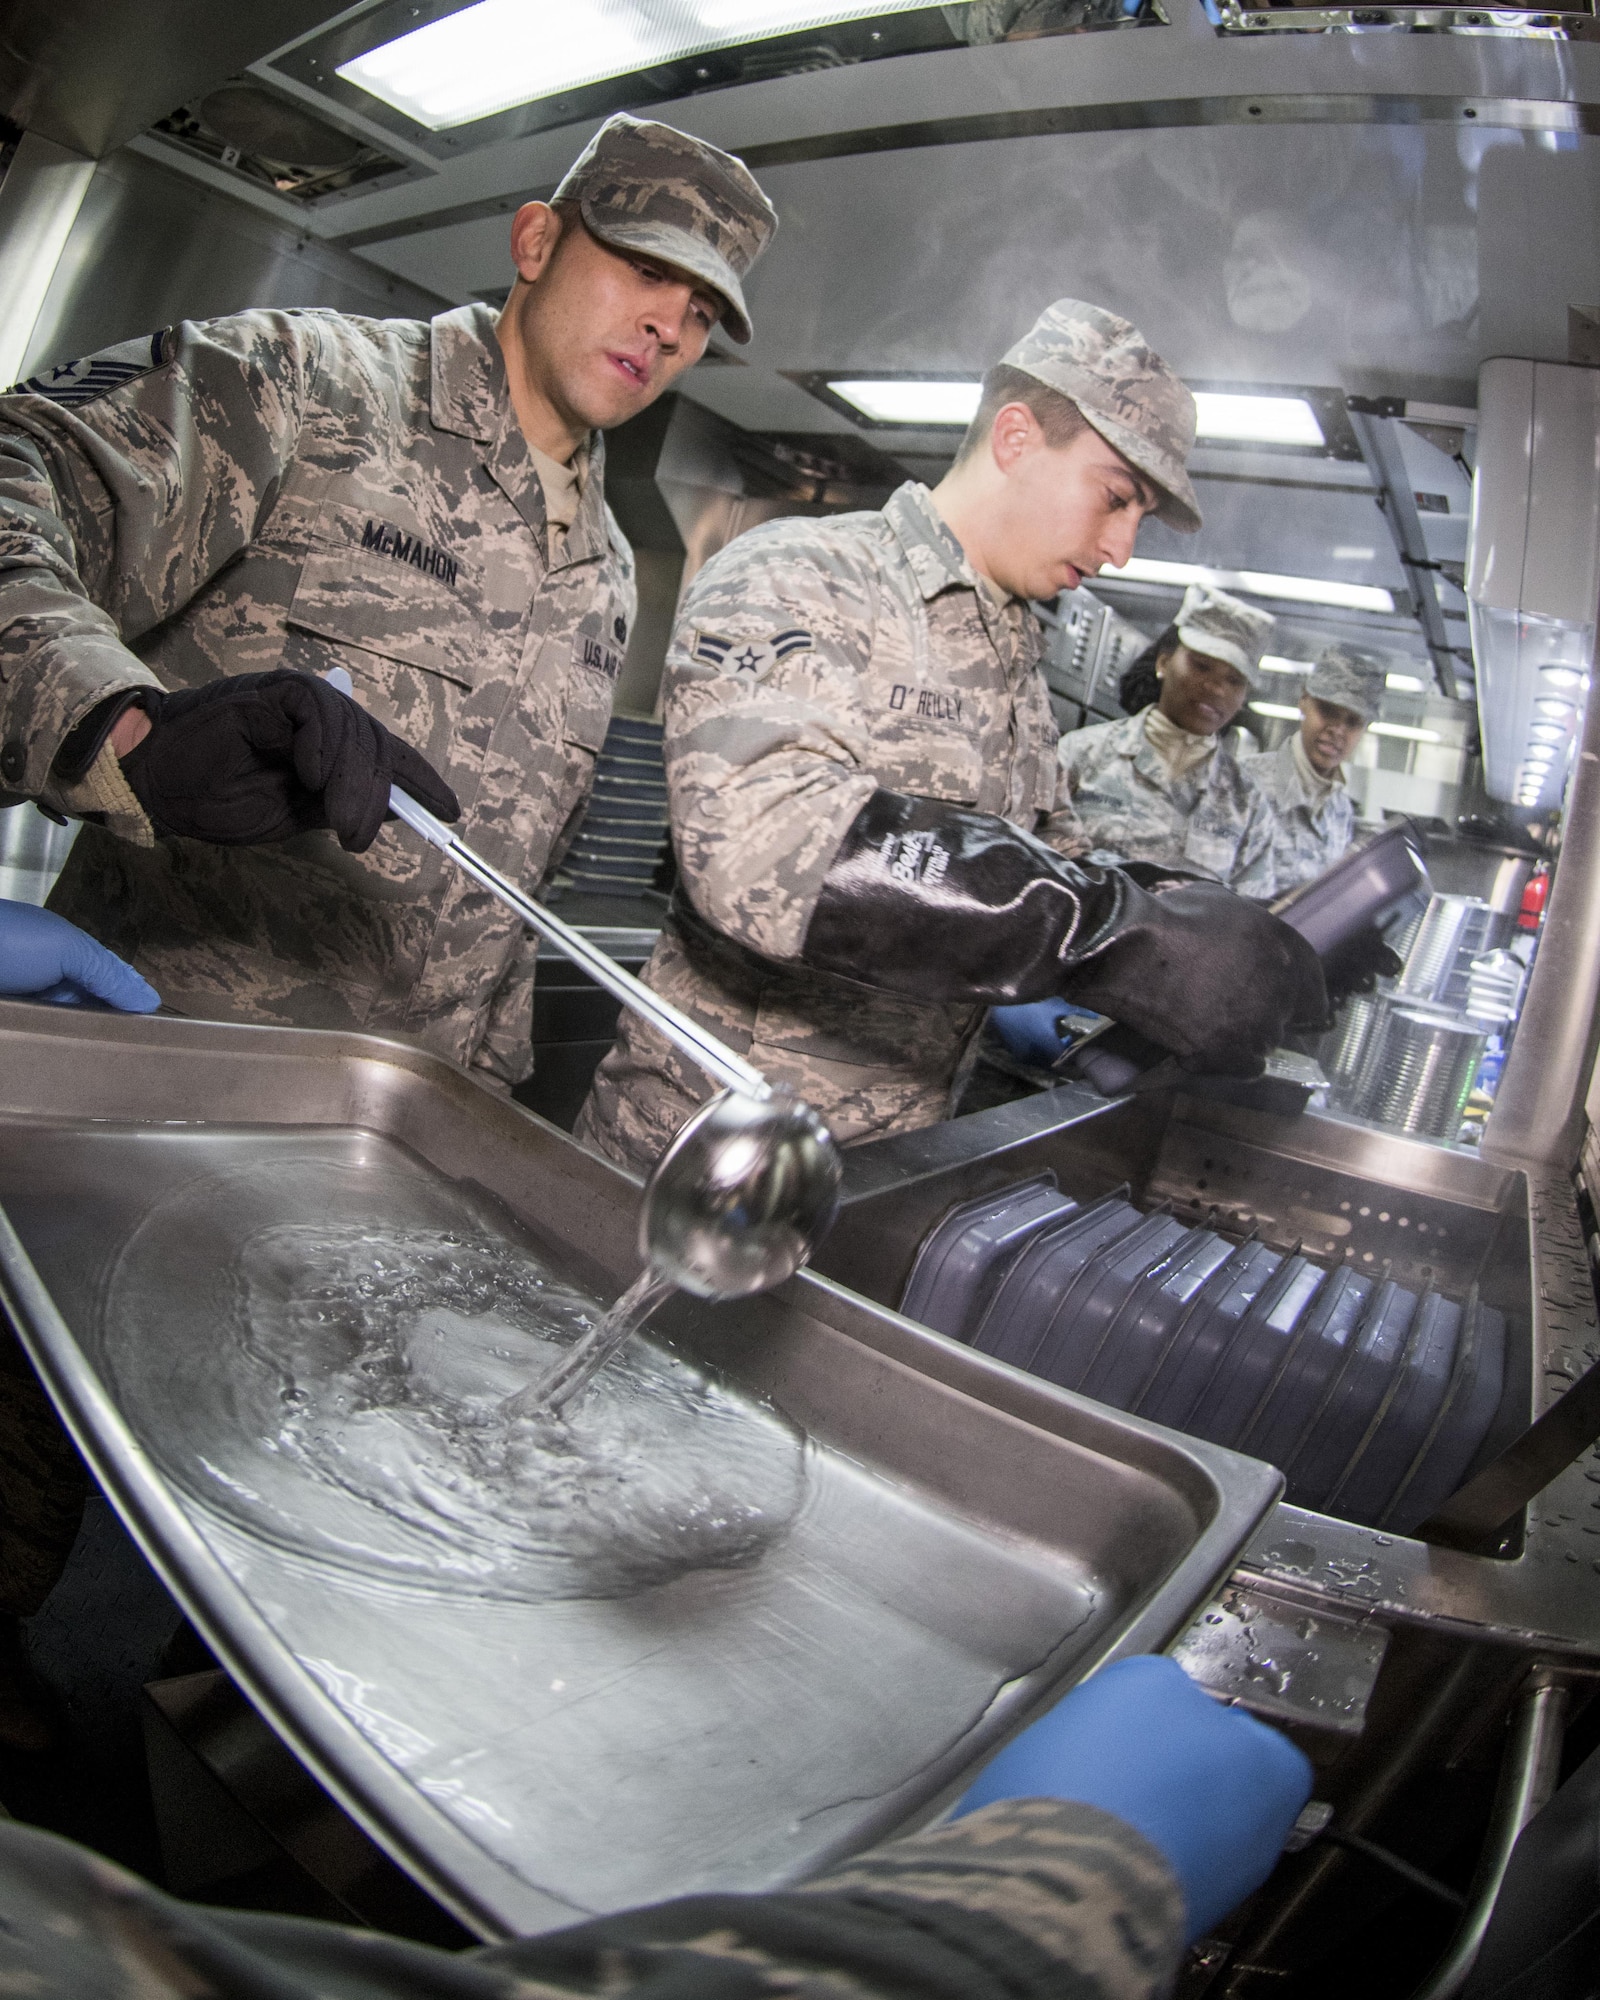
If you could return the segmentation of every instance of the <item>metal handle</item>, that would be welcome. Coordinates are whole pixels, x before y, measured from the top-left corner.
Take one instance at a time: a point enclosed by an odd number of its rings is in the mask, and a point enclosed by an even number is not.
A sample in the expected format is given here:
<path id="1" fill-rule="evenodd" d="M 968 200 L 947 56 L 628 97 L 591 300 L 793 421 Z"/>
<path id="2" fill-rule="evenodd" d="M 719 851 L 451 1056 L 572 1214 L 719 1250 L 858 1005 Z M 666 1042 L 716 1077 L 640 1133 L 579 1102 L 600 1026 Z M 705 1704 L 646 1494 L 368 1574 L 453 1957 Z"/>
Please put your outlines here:
<path id="1" fill-rule="evenodd" d="M 1537 1669 L 1519 1696 L 1501 1768 L 1489 1826 L 1471 1887 L 1468 1907 L 1446 1953 L 1410 2000 L 1452 2000 L 1468 1982 L 1490 1927 L 1519 1834 L 1557 1789 L 1568 1694 L 1564 1687 Z"/>
<path id="2" fill-rule="evenodd" d="M 754 1098 L 765 1099 L 773 1093 L 766 1079 L 705 1029 L 645 986 L 577 931 L 519 889 L 399 787 L 392 786 L 389 803 L 393 813 L 515 913 L 528 926 L 559 946 L 606 990 L 650 1022 L 717 1081 Z"/>

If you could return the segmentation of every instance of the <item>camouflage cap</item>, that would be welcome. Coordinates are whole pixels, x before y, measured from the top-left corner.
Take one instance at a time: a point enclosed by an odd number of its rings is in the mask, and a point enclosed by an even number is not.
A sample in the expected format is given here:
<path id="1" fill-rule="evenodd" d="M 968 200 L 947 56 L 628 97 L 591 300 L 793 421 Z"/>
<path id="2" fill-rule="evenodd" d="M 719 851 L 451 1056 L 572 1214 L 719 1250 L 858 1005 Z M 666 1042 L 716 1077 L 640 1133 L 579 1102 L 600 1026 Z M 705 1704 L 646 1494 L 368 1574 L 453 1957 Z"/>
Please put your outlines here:
<path id="1" fill-rule="evenodd" d="M 725 326 L 734 342 L 748 343 L 752 331 L 740 283 L 777 230 L 778 214 L 746 167 L 738 158 L 667 125 L 617 113 L 603 125 L 562 180 L 551 200 L 576 202 L 591 234 L 610 247 L 645 252 L 692 274 L 720 296 L 726 304 Z"/>
<path id="2" fill-rule="evenodd" d="M 1072 400 L 1097 432 L 1160 489 L 1156 517 L 1182 532 L 1196 532 L 1202 524 L 1197 498 L 1184 467 L 1196 435 L 1196 405 L 1188 389 L 1129 322 L 1102 308 L 1071 298 L 1055 301 L 1002 358 L 1003 363 L 1025 371 Z"/>
<path id="3" fill-rule="evenodd" d="M 1277 622 L 1273 616 L 1206 584 L 1195 583 L 1188 587 L 1175 623 L 1180 642 L 1192 652 L 1222 661 L 1238 670 L 1254 687 L 1260 660 Z"/>
<path id="4" fill-rule="evenodd" d="M 1387 668 L 1380 656 L 1337 642 L 1323 649 L 1305 686 L 1305 692 L 1322 701 L 1350 710 L 1368 724 L 1378 715 L 1386 685 Z"/>

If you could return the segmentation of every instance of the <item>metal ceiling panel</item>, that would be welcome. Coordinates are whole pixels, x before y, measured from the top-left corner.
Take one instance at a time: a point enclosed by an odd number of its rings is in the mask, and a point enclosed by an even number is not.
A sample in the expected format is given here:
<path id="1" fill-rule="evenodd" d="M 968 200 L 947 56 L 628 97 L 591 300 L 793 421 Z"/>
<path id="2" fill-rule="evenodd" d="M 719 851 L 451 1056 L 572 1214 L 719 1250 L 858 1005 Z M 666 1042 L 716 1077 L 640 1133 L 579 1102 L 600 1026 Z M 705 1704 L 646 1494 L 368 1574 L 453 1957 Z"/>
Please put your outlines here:
<path id="1" fill-rule="evenodd" d="M 340 11 L 334 0 L 256 0 L 250 6 L 218 5 L 215 0 L 154 0 L 154 4 L 131 6 L 124 0 L 8 0 L 0 46 L 0 116 L 94 159 L 105 156 L 194 94 L 212 87 Z"/>

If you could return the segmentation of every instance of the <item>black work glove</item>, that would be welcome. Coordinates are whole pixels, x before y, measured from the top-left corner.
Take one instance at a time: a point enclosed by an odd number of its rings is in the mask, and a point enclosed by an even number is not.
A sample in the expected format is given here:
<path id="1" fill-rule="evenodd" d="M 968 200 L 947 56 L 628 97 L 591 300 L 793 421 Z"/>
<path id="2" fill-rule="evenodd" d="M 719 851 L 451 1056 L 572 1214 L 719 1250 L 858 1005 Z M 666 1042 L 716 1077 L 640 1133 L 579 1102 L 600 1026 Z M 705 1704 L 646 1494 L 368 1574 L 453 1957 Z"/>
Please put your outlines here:
<path id="1" fill-rule="evenodd" d="M 369 848 L 387 816 L 390 785 L 397 782 L 438 818 L 454 821 L 461 813 L 455 795 L 423 757 L 350 698 L 317 676 L 281 669 L 266 673 L 224 677 L 196 689 L 145 696 L 153 728 L 119 763 L 157 835 L 191 837 L 223 845 L 253 845 L 279 841 L 306 830 L 331 828 L 347 851 L 359 853 Z"/>
<path id="2" fill-rule="evenodd" d="M 1069 999 L 1112 1017 L 1177 1055 L 1184 1069 L 1205 1074 L 1252 1076 L 1260 1074 L 1266 1054 L 1293 1031 L 1326 1026 L 1329 1010 L 1320 963 L 1310 945 L 1280 919 L 1217 883 L 1192 880 L 1151 896 L 1139 891 L 1110 937 L 1068 974 L 1063 990 Z"/>
<path id="3" fill-rule="evenodd" d="M 1378 978 L 1397 976 L 1403 969 L 1404 961 L 1388 944 L 1377 926 L 1369 926 L 1327 954 L 1321 961 L 1331 1006 L 1336 1007 L 1352 994 L 1372 992 Z"/>
<path id="4" fill-rule="evenodd" d="M 1161 888 L 1152 894 L 1122 870 L 1069 860 L 1006 822 L 940 801 L 878 790 L 854 820 L 826 875 L 802 946 L 802 962 L 812 968 L 925 1000 L 1006 1005 L 1058 996 L 1126 1023 L 1198 1071 L 1255 1075 L 1269 1052 L 1293 1026 L 1326 1020 L 1326 998 L 1316 953 L 1288 925 L 1215 883 L 1139 866 Z"/>

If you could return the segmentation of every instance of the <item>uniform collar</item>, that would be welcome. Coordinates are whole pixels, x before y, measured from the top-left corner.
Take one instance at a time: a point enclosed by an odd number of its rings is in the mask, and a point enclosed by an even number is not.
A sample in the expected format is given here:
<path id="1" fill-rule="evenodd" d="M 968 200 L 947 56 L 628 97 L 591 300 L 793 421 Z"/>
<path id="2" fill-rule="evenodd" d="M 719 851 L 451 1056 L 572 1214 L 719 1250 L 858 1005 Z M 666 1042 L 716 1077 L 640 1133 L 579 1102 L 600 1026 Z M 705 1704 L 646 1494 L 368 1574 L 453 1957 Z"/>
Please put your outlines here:
<path id="1" fill-rule="evenodd" d="M 485 466 L 538 539 L 550 568 L 562 568 L 603 554 L 610 543 L 604 498 L 604 444 L 599 432 L 590 434 L 588 468 L 579 510 L 554 563 L 550 563 L 543 488 L 510 399 L 504 360 L 495 332 L 496 316 L 486 305 L 475 303 L 438 315 L 432 322 L 430 415 L 436 427 L 478 441 Z"/>
<path id="2" fill-rule="evenodd" d="M 1338 767 L 1331 778 L 1324 778 L 1312 767 L 1303 747 L 1303 737 L 1297 730 L 1280 748 L 1280 758 L 1286 772 L 1291 774 L 1301 796 L 1301 801 L 1314 810 L 1328 801 L 1338 791 L 1346 788 L 1343 767 Z"/>
<path id="3" fill-rule="evenodd" d="M 962 546 L 933 503 L 929 489 L 917 482 L 907 482 L 890 497 L 882 512 L 900 545 L 925 601 L 953 586 L 976 591 L 983 602 L 985 594 Z M 991 599 L 986 608 L 994 609 Z"/>
<path id="4" fill-rule="evenodd" d="M 1146 733 L 1145 720 L 1151 704 L 1120 723 L 1113 724 L 1116 748 L 1130 759 L 1138 771 L 1160 790 L 1172 792 L 1184 787 L 1193 787 L 1197 794 L 1224 781 L 1231 762 L 1231 753 L 1221 734 L 1214 739 L 1215 747 L 1207 757 L 1193 765 L 1174 781 Z"/>
<path id="5" fill-rule="evenodd" d="M 437 428 L 488 443 L 496 437 L 509 397 L 503 357 L 495 334 L 496 316 L 488 306 L 475 302 L 436 316 L 432 321 L 430 417 Z"/>

